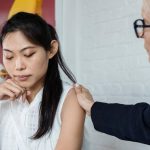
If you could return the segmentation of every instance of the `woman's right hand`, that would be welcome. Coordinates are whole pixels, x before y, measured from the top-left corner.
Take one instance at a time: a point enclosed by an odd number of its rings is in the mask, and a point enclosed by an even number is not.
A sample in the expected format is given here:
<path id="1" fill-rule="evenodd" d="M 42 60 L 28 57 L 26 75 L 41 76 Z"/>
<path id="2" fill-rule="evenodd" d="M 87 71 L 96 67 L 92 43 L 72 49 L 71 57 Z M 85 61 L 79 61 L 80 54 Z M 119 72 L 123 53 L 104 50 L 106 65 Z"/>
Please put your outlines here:
<path id="1" fill-rule="evenodd" d="M 25 91 L 26 93 L 25 88 L 20 87 L 13 79 L 7 79 L 7 80 L 0 84 L 0 100 L 14 100 L 22 95 L 24 95 Z"/>

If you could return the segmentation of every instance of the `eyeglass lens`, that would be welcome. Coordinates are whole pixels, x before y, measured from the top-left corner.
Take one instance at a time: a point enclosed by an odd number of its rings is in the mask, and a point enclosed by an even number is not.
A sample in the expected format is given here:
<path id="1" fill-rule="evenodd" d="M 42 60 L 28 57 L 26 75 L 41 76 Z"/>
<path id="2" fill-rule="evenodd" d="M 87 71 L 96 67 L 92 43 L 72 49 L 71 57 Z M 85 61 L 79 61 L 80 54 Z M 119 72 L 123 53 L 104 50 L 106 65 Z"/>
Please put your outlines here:
<path id="1" fill-rule="evenodd" d="M 137 27 L 136 28 L 137 33 L 139 37 L 142 37 L 144 33 L 143 22 L 142 20 L 138 20 L 136 23 Z"/>

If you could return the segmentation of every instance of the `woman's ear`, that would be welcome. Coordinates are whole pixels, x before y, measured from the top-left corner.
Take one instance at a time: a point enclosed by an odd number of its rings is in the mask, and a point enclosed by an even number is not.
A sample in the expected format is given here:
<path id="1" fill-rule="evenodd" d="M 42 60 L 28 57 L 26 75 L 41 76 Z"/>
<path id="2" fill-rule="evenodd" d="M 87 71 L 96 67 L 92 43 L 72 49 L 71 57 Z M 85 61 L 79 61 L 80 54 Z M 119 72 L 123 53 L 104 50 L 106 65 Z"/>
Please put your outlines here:
<path id="1" fill-rule="evenodd" d="M 52 57 L 56 55 L 55 54 L 59 51 L 58 50 L 59 45 L 57 40 L 52 40 L 50 44 L 51 44 L 51 48 L 48 55 L 49 59 L 54 58 Z"/>

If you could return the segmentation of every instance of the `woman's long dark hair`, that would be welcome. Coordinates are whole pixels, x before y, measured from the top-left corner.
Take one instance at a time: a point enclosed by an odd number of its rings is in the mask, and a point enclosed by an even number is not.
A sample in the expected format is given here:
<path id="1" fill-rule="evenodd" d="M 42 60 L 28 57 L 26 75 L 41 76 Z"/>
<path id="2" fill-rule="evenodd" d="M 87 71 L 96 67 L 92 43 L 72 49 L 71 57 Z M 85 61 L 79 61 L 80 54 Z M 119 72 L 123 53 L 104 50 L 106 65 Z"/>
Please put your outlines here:
<path id="1" fill-rule="evenodd" d="M 62 81 L 60 77 L 59 68 L 58 66 L 62 67 L 61 68 L 68 77 L 74 84 L 76 81 L 74 76 L 65 64 L 61 55 L 61 53 L 59 49 L 56 55 L 51 59 L 49 61 L 48 67 L 44 83 L 44 86 L 42 100 L 40 107 L 39 114 L 39 123 L 37 131 L 33 136 L 32 138 L 34 139 L 38 139 L 43 136 L 51 130 L 52 128 L 56 112 L 61 95 L 63 90 Z M 50 44 L 52 40 L 56 40 L 59 42 L 57 34 L 55 30 L 52 26 L 47 24 L 45 20 L 44 20 L 39 16 L 35 14 L 32 14 L 24 12 L 19 12 L 10 18 L 4 25 L 2 29 L 0 39 L 1 45 L 6 35 L 9 33 L 17 31 L 21 31 L 26 37 L 29 41 L 40 46 L 41 46 L 47 51 L 51 50 L 51 46 Z"/>

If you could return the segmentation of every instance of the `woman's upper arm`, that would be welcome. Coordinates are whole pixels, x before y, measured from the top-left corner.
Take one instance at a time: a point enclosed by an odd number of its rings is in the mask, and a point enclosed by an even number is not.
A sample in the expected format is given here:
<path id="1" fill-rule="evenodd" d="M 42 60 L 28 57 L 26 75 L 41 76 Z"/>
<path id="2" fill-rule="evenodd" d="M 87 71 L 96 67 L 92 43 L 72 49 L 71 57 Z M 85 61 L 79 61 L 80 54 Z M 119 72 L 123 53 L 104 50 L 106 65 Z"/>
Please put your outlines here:
<path id="1" fill-rule="evenodd" d="M 61 129 L 58 141 L 55 150 L 81 150 L 82 142 L 83 138 L 84 124 L 85 117 L 85 113 L 81 108 L 78 103 L 77 98 L 75 92 L 76 91 L 72 88 L 69 92 L 66 98 L 62 108 L 61 117 L 62 122 L 61 127 Z"/>

